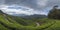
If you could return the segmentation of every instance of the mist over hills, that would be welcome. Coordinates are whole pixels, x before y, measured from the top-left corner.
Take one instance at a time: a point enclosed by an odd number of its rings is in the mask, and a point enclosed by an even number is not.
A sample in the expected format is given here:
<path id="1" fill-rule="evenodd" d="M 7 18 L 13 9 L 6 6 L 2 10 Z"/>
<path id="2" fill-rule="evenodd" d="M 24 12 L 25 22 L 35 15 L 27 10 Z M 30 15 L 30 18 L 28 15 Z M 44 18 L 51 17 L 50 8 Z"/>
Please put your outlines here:
<path id="1" fill-rule="evenodd" d="M 27 19 L 34 19 L 32 18 L 36 19 L 34 18 L 38 19 L 47 18 L 47 15 L 37 14 L 30 15 L 22 14 L 14 14 L 10 16 L 15 16 Z"/>

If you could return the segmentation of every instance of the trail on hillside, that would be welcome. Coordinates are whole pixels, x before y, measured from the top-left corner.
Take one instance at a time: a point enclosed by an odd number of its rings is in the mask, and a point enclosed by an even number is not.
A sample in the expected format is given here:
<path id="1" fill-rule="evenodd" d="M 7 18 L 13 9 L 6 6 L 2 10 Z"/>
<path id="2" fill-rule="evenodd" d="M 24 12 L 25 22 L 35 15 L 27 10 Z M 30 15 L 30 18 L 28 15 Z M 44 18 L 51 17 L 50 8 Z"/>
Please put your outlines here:
<path id="1" fill-rule="evenodd" d="M 10 30 L 16 30 L 16 28 L 13 28 L 9 27 L 3 23 L 1 21 L 0 24 L 9 29 Z"/>
<path id="2" fill-rule="evenodd" d="M 8 15 L 3 14 L 5 19 L 10 22 L 12 23 L 11 24 L 13 24 L 13 22 L 11 22 L 10 17 L 9 19 L 7 16 Z"/>
<path id="3" fill-rule="evenodd" d="M 53 21 L 55 22 L 50 25 L 44 28 L 43 28 L 39 30 L 43 30 L 46 29 L 50 27 L 56 23 L 56 21 Z"/>
<path id="4" fill-rule="evenodd" d="M 36 25 L 37 27 L 41 25 L 37 22 Z"/>
<path id="5" fill-rule="evenodd" d="M 13 28 L 6 25 L 2 22 L 0 20 L 0 24 L 9 29 L 10 30 L 16 30 L 16 28 Z M 3 15 L 5 20 L 10 21 L 8 17 L 4 14 Z M 12 21 L 11 24 L 13 24 Z"/>

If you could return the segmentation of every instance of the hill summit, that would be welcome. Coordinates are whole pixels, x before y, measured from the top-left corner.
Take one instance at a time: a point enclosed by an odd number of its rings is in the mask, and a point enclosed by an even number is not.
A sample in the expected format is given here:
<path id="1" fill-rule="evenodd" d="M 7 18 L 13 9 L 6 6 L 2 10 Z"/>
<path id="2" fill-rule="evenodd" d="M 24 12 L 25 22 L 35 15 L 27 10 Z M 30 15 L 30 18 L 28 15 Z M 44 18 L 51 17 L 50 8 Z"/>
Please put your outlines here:
<path id="1" fill-rule="evenodd" d="M 0 14 L 4 14 L 5 13 L 1 10 L 0 9 Z"/>

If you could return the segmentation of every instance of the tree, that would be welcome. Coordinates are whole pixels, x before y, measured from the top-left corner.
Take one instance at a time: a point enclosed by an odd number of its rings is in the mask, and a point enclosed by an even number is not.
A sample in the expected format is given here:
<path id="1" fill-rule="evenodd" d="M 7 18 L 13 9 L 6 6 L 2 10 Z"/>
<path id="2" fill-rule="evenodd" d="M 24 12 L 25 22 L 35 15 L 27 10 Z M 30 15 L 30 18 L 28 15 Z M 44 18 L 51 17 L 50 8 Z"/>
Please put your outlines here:
<path id="1" fill-rule="evenodd" d="M 54 6 L 52 10 L 50 10 L 50 12 L 48 14 L 48 18 L 55 19 L 60 19 L 60 9 L 56 9 L 59 7 L 58 6 Z"/>

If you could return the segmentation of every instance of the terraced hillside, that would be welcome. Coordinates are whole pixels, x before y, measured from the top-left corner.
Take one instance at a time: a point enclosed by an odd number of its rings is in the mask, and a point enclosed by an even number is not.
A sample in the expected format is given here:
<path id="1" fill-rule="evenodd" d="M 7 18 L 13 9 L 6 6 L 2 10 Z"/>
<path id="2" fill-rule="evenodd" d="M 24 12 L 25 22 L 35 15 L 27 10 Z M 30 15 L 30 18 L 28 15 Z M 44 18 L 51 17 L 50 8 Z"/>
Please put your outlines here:
<path id="1" fill-rule="evenodd" d="M 0 12 L 0 30 L 60 30 L 60 20 L 48 19 L 34 19 L 37 21 L 32 20 L 28 20 L 20 17 L 12 16 L 6 14 L 1 11 Z"/>

